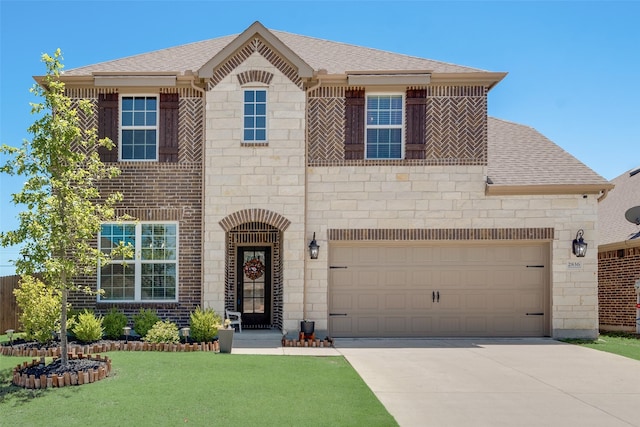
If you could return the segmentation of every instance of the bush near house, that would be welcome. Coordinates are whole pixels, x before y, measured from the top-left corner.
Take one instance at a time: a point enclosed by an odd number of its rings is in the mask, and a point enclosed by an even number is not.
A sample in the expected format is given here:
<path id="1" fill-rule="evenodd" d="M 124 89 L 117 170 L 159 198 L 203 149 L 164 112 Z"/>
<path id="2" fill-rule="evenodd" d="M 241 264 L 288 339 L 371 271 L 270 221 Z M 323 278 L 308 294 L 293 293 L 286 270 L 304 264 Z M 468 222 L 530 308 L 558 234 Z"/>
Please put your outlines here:
<path id="1" fill-rule="evenodd" d="M 144 341 L 152 343 L 179 343 L 180 339 L 177 325 L 173 322 L 166 320 L 168 321 L 160 321 L 154 324 L 144 337 L 143 340 Z"/>
<path id="2" fill-rule="evenodd" d="M 86 310 L 76 316 L 75 317 L 74 324 L 71 329 L 77 340 L 85 343 L 89 343 L 97 341 L 101 339 L 104 331 L 103 326 L 103 318 L 96 316 L 93 312 Z"/>
<path id="3" fill-rule="evenodd" d="M 191 312 L 190 317 L 190 335 L 193 341 L 198 342 L 210 342 L 218 334 L 218 330 L 222 324 L 222 318 L 213 309 L 209 308 L 203 310 L 199 305 L 195 311 Z"/>
<path id="4" fill-rule="evenodd" d="M 142 337 L 144 337 L 153 326 L 154 325 L 161 320 L 155 311 L 151 309 L 147 309 L 141 308 L 139 313 L 133 316 L 134 324 L 133 326 L 136 333 Z"/>
<path id="5" fill-rule="evenodd" d="M 123 335 L 123 328 L 128 324 L 128 320 L 125 314 L 119 311 L 114 307 L 104 316 L 103 320 L 104 334 L 105 338 L 117 340 Z"/>

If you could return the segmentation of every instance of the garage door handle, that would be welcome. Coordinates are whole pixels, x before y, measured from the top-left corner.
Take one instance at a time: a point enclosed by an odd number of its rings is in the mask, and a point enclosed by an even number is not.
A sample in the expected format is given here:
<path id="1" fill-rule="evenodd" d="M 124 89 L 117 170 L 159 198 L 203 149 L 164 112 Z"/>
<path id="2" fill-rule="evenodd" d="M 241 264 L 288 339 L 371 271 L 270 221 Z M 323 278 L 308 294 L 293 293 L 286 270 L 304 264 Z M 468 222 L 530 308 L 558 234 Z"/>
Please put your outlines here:
<path id="1" fill-rule="evenodd" d="M 542 316 L 545 314 L 542 312 L 536 312 L 532 313 L 526 313 L 527 316 Z"/>
<path id="2" fill-rule="evenodd" d="M 438 304 L 440 299 L 440 295 L 439 291 L 432 291 L 432 302 L 438 302 Z"/>
<path id="3" fill-rule="evenodd" d="M 438 290 L 436 294 L 437 295 L 437 299 L 436 297 L 438 304 L 440 299 L 440 294 Z"/>
<path id="4" fill-rule="evenodd" d="M 349 314 L 345 313 L 329 313 L 329 316 L 346 316 Z"/>

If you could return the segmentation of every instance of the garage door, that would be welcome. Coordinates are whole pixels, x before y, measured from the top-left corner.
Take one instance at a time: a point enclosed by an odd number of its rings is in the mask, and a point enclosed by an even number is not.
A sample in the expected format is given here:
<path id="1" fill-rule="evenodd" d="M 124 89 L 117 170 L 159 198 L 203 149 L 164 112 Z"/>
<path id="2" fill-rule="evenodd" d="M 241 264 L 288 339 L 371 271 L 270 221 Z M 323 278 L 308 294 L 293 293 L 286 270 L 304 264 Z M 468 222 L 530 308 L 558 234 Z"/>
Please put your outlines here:
<path id="1" fill-rule="evenodd" d="M 418 245 L 355 243 L 341 242 L 330 246 L 329 319 L 330 334 L 335 337 L 500 336 L 548 336 L 549 299 L 548 294 L 549 283 L 548 244 L 512 244 Z"/>

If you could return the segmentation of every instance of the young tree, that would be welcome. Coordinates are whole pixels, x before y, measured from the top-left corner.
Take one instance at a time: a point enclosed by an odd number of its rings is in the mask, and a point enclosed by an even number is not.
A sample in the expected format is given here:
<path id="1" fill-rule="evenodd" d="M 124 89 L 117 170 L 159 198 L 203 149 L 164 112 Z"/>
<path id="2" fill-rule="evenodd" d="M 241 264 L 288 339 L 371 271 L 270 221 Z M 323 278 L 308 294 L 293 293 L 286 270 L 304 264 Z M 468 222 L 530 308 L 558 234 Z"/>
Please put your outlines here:
<path id="1" fill-rule="evenodd" d="M 0 150 L 9 155 L 9 160 L 0 167 L 0 171 L 11 175 L 18 174 L 24 176 L 26 181 L 21 191 L 13 195 L 13 203 L 26 205 L 26 210 L 19 214 L 19 224 L 16 230 L 0 233 L 0 243 L 3 247 L 22 243 L 21 253 L 24 259 L 14 261 L 18 274 L 26 276 L 41 272 L 45 284 L 60 292 L 62 297 L 60 322 L 62 363 L 67 365 L 67 304 L 69 292 L 79 290 L 91 293 L 91 288 L 81 288 L 73 281 L 80 276 L 95 274 L 98 265 L 108 262 L 107 256 L 97 249 L 94 243 L 102 222 L 115 219 L 114 205 L 123 198 L 118 192 L 102 197 L 97 186 L 100 181 L 118 176 L 120 172 L 117 167 L 109 167 L 102 163 L 98 155 L 98 147 L 103 146 L 112 149 L 113 143 L 108 139 L 98 139 L 96 129 L 82 130 L 80 114 L 91 115 L 93 110 L 88 100 L 79 101 L 77 108 L 65 93 L 65 85 L 60 79 L 62 55 L 59 48 L 52 56 L 45 54 L 41 57 L 48 70 L 41 85 L 34 85 L 31 91 L 43 101 L 31 104 L 31 113 L 39 116 L 28 129 L 32 137 L 31 142 L 25 140 L 20 148 L 3 145 Z M 121 243 L 120 256 L 130 255 L 132 251 Z"/>

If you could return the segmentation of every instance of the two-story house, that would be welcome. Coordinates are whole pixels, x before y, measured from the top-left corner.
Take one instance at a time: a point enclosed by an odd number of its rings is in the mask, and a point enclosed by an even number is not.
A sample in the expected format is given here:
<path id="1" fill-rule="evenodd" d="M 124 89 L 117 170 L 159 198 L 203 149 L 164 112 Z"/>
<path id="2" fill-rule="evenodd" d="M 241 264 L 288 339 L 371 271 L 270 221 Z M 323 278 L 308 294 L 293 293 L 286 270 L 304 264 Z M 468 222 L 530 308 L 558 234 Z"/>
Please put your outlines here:
<path id="1" fill-rule="evenodd" d="M 101 153 L 104 161 L 117 163 L 123 174 L 103 187 L 125 193 L 119 212 L 138 219 L 132 222 L 104 224 L 97 243 L 105 251 L 120 240 L 134 244 L 137 256 L 123 265 L 114 262 L 83 281 L 105 292 L 99 298 L 76 295 L 74 305 L 104 311 L 115 305 L 130 315 L 142 307 L 156 308 L 160 315 L 185 325 L 195 305 L 242 311 L 244 327 L 296 330 L 301 319 L 311 319 L 331 336 L 522 336 L 595 337 L 598 331 L 596 223 L 598 202 L 612 185 L 532 128 L 486 116 L 489 91 L 504 78 L 504 74 L 270 30 L 257 22 L 241 33 L 69 70 L 62 75 L 70 98 L 93 100 L 96 114 L 85 122 L 116 143 L 114 151 Z M 571 244 L 579 229 L 590 246 L 585 257 L 575 257 Z M 317 257 L 310 256 L 311 241 L 319 246 Z"/>

